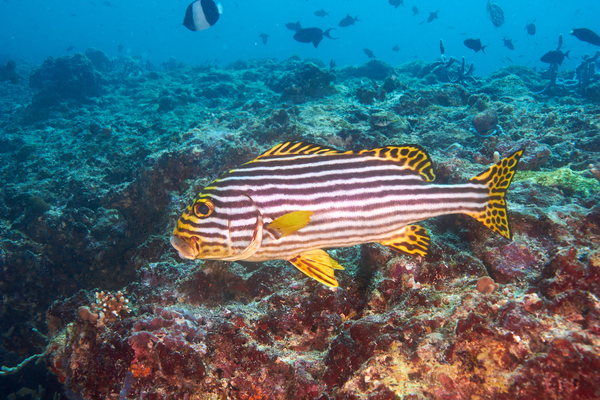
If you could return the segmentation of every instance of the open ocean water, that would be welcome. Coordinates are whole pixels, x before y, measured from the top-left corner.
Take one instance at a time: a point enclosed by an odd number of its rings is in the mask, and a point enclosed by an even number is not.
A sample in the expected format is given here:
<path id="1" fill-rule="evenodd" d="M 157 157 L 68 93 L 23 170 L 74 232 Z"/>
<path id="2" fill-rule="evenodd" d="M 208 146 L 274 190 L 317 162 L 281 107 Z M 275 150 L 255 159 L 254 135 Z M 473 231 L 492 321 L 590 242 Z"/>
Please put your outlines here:
<path id="1" fill-rule="evenodd" d="M 499 28 L 491 23 L 487 10 L 487 1 L 406 1 L 396 8 L 384 0 L 376 1 L 221 1 L 222 14 L 217 24 L 205 32 L 191 32 L 182 26 L 187 2 L 133 1 L 65 1 L 40 4 L 9 0 L 1 3 L 3 22 L 0 26 L 0 61 L 18 57 L 37 64 L 49 56 L 68 55 L 94 46 L 112 58 L 121 54 L 141 56 L 157 65 L 174 57 L 177 61 L 193 65 L 212 63 L 223 65 L 241 59 L 275 58 L 281 60 L 295 54 L 305 58 L 317 58 L 328 64 L 334 58 L 338 66 L 362 64 L 367 60 L 362 48 L 370 48 L 379 59 L 395 65 L 418 59 L 430 61 L 439 57 L 439 40 L 444 40 L 447 54 L 476 63 L 476 76 L 484 76 L 508 64 L 513 63 L 539 69 L 546 67 L 538 59 L 545 53 L 556 48 L 558 36 L 562 34 L 565 40 L 564 50 L 570 50 L 574 60 L 566 63 L 574 67 L 581 55 L 594 51 L 594 47 L 568 35 L 572 29 L 588 27 L 593 30 L 600 12 L 600 4 L 594 1 L 504 1 L 499 4 L 504 12 L 506 22 Z M 303 27 L 336 28 L 331 34 L 340 40 L 324 40 L 318 48 L 293 41 L 293 33 L 285 27 L 287 23 L 299 21 Z M 488 47 L 485 54 L 475 53 L 464 46 L 463 41 L 468 38 L 478 38 Z M 359 19 L 354 26 L 339 28 L 338 23 L 348 14 Z M 528 35 L 524 26 L 533 22 L 538 30 L 534 36 Z M 511 38 L 516 49 L 510 50 L 503 46 L 503 37 Z M 430 23 L 426 22 L 430 14 L 439 10 L 438 18 Z M 270 34 L 266 46 L 261 42 L 260 33 Z M 313 15 L 318 9 L 330 13 L 323 18 Z M 418 14 L 413 15 L 412 7 L 418 7 Z M 391 49 L 396 45 L 400 48 L 397 53 Z"/>

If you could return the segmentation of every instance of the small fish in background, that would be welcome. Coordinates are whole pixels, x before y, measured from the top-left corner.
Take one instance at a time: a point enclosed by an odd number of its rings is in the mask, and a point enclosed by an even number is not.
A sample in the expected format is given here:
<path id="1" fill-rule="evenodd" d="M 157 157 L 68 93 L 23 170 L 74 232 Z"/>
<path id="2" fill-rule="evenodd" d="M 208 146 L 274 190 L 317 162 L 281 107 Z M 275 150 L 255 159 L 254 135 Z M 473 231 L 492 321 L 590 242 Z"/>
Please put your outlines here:
<path id="1" fill-rule="evenodd" d="M 331 59 L 329 64 L 329 68 L 331 69 L 336 68 L 336 63 L 334 59 Z"/>
<path id="2" fill-rule="evenodd" d="M 569 33 L 574 36 L 581 41 L 589 43 L 600 47 L 600 36 L 591 30 L 586 28 L 580 28 L 578 29 L 574 29 Z"/>
<path id="3" fill-rule="evenodd" d="M 352 18 L 348 13 L 347 16 L 345 18 L 340 21 L 338 25 L 341 27 L 347 27 L 356 23 L 354 22 L 360 22 L 358 19 L 358 14 L 356 17 Z"/>
<path id="4" fill-rule="evenodd" d="M 495 27 L 499 27 L 503 25 L 505 21 L 504 13 L 501 7 L 496 3 L 492 3 L 488 0 L 487 5 L 487 11 L 493 24 Z"/>
<path id="5" fill-rule="evenodd" d="M 263 43 L 264 44 L 266 45 L 267 44 L 267 40 L 270 35 L 265 33 L 262 33 L 258 36 L 260 36 Z"/>
<path id="6" fill-rule="evenodd" d="M 329 12 L 327 12 L 323 9 L 317 11 L 316 12 L 315 10 L 314 15 L 318 17 L 324 18 L 324 17 L 329 15 Z"/>
<path id="7" fill-rule="evenodd" d="M 375 126 L 382 127 L 386 127 L 392 124 L 393 123 L 398 121 L 398 118 L 391 118 L 386 115 L 381 115 L 379 116 L 373 116 L 372 121 L 373 125 Z"/>
<path id="8" fill-rule="evenodd" d="M 67 47 L 66 50 L 68 52 L 72 51 L 74 49 L 74 45 L 71 45 Z"/>
<path id="9" fill-rule="evenodd" d="M 399 52 L 400 48 L 397 44 L 393 46 L 392 51 L 397 52 Z"/>
<path id="10" fill-rule="evenodd" d="M 368 58 L 373 59 L 371 58 L 376 58 L 376 57 L 373 52 L 369 49 L 368 48 L 364 48 L 363 50 L 364 52 L 368 57 Z"/>
<path id="11" fill-rule="evenodd" d="M 404 0 L 389 0 L 388 3 L 396 8 L 397 8 L 401 5 L 404 6 Z"/>
<path id="12" fill-rule="evenodd" d="M 563 38 L 562 34 L 560 35 L 559 36 L 558 41 L 557 50 L 560 50 L 563 44 Z"/>
<path id="13" fill-rule="evenodd" d="M 300 22 L 295 22 L 297 23 L 288 23 L 285 25 L 287 29 L 291 30 L 296 32 L 300 30 L 301 28 Z"/>
<path id="14" fill-rule="evenodd" d="M 124 47 L 122 44 L 120 44 L 117 46 L 118 50 L 119 53 L 123 51 Z"/>
<path id="15" fill-rule="evenodd" d="M 415 16 L 419 14 L 419 10 L 417 6 L 413 6 L 412 9 L 413 16 Z"/>
<path id="16" fill-rule="evenodd" d="M 534 23 L 535 22 L 535 18 L 532 22 L 527 24 L 525 28 L 525 29 L 527 32 L 527 34 L 532 36 L 535 35 L 536 31 L 536 27 Z"/>
<path id="17" fill-rule="evenodd" d="M 551 64 L 555 64 L 561 65 L 565 58 L 571 59 L 567 56 L 570 51 L 568 51 L 564 53 L 559 49 L 555 50 L 553 50 L 548 52 L 541 57 L 540 60 L 541 61 L 545 63 Z"/>
<path id="18" fill-rule="evenodd" d="M 427 20 L 427 23 L 430 23 L 436 19 L 438 19 L 438 16 L 439 10 L 438 10 L 434 12 L 430 12 L 430 14 Z"/>
<path id="19" fill-rule="evenodd" d="M 480 51 L 481 50 L 485 55 L 485 50 L 484 52 L 485 47 L 489 47 L 486 45 L 482 45 L 480 39 L 467 39 L 462 43 L 464 43 L 466 47 L 475 51 L 476 53 Z"/>
<path id="20" fill-rule="evenodd" d="M 514 64 L 513 60 L 509 57 L 507 56 L 505 57 L 509 62 Z"/>
<path id="21" fill-rule="evenodd" d="M 296 41 L 303 43 L 312 43 L 315 48 L 317 48 L 319 43 L 322 41 L 323 37 L 326 37 L 332 39 L 340 39 L 338 38 L 331 37 L 329 32 L 336 28 L 331 28 L 324 31 L 322 29 L 314 27 L 310 28 L 301 28 L 298 23 L 299 29 L 293 37 Z"/>
<path id="22" fill-rule="evenodd" d="M 503 40 L 503 45 L 509 49 L 512 50 L 514 50 L 514 44 L 512 43 L 512 39 L 510 39 L 505 37 L 501 40 Z"/>
<path id="23" fill-rule="evenodd" d="M 9 81 L 13 84 L 18 84 L 20 80 L 25 80 L 22 76 L 16 72 L 16 64 L 14 60 L 9 60 L 5 66 L 0 66 L 0 81 Z"/>
<path id="24" fill-rule="evenodd" d="M 443 42 L 443 40 L 440 40 L 439 46 L 440 50 L 440 52 L 442 56 L 445 55 L 445 48 Z"/>
<path id="25" fill-rule="evenodd" d="M 217 6 L 213 0 L 196 0 L 190 4 L 187 8 L 183 23 L 185 27 L 192 31 L 199 31 L 210 28 L 212 26 L 217 22 L 221 13 L 220 6 Z"/>

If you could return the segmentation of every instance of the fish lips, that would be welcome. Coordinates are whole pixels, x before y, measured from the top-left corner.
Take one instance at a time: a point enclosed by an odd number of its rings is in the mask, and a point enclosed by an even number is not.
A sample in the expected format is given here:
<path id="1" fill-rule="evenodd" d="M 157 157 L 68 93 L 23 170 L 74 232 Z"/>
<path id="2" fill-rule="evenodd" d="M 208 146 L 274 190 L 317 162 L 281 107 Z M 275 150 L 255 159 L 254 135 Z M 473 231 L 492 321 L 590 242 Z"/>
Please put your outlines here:
<path id="1" fill-rule="evenodd" d="M 180 257 L 184 259 L 196 259 L 200 253 L 198 248 L 187 241 L 176 235 L 172 235 L 170 239 L 171 244 L 178 252 Z"/>

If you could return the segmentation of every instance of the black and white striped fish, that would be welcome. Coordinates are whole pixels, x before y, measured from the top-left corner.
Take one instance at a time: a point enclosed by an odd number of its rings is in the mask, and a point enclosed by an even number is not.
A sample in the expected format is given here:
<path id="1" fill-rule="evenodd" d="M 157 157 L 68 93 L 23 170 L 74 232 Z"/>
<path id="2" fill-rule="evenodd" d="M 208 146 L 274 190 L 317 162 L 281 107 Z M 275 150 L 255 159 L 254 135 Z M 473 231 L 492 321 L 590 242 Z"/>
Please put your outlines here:
<path id="1" fill-rule="evenodd" d="M 226 173 L 201 191 L 180 218 L 170 240 L 181 258 L 260 261 L 284 258 L 309 276 L 329 286 L 338 286 L 333 270 L 343 268 L 322 249 L 377 242 L 408 254 L 425 256 L 431 243 L 427 230 L 413 223 L 440 215 L 460 213 L 470 215 L 504 237 L 511 238 L 504 197 L 512 179 L 523 150 L 517 151 L 466 183 L 453 185 L 428 184 L 435 178 L 430 157 L 422 147 L 412 145 L 343 152 L 304 142 L 287 142 L 278 145 L 255 159 Z"/>

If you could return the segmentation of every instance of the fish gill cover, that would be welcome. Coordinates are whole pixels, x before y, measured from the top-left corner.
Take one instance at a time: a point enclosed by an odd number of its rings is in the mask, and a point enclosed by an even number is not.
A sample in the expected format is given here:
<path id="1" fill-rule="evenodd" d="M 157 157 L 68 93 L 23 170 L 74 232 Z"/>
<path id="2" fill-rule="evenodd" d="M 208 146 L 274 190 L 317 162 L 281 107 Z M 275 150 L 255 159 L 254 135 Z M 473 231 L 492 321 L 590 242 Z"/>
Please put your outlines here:
<path id="1" fill-rule="evenodd" d="M 451 5 L 440 1 L 204 1 L 166 2 L 66 1 L 34 7 L 19 0 L 0 1 L 0 284 L 0 398 L 95 399 L 226 398 L 237 399 L 430 398 L 520 398 L 599 399 L 600 251 L 600 91 L 597 1 L 468 1 Z M 212 182 L 262 155 L 298 143 L 335 154 L 372 154 L 359 172 L 385 170 L 390 157 L 408 168 L 403 173 L 413 184 L 395 183 L 405 198 L 424 182 L 437 190 L 412 210 L 449 204 L 467 190 L 475 198 L 484 181 L 492 208 L 475 216 L 443 215 L 404 227 L 375 244 L 310 250 L 281 260 L 260 262 L 181 259 L 169 240 L 182 214 L 199 195 L 195 219 L 222 209 L 218 197 L 204 198 Z M 383 210 L 366 206 L 389 201 L 388 177 L 378 173 L 373 182 L 344 172 L 344 179 L 314 182 L 320 186 L 299 188 L 302 177 L 268 187 L 270 199 L 310 207 L 315 196 L 343 195 L 347 206 L 339 221 L 357 221 L 351 230 L 330 233 L 344 236 L 382 221 L 382 215 L 410 208 L 410 201 Z M 252 212 L 250 234 L 233 222 L 205 234 L 241 243 L 242 254 L 259 253 L 262 244 L 293 237 L 317 220 L 316 209 L 290 209 L 275 219 L 252 193 L 243 193 L 229 213 Z M 316 280 L 315 263 L 334 269 L 338 287 L 333 289 Z M 299 169 L 299 164 L 274 158 L 268 179 Z M 183 25 L 189 8 L 196 17 L 194 31 Z M 343 158 L 328 174 L 348 167 Z M 174 240 L 186 256 L 189 248 Z"/>

